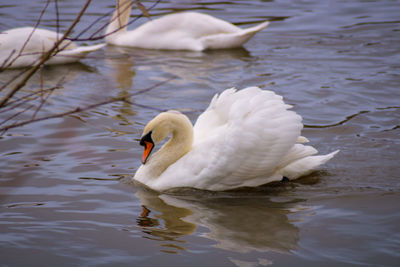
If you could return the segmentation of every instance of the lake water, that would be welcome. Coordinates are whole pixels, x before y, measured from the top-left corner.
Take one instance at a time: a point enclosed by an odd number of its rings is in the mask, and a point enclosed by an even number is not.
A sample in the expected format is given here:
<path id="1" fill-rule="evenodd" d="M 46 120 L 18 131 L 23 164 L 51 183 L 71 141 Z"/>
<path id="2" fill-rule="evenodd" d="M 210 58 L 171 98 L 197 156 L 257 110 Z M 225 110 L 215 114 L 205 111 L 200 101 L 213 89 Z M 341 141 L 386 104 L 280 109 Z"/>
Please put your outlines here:
<path id="1" fill-rule="evenodd" d="M 311 1 L 294 0 L 272 1 L 163 1 L 150 12 L 154 16 L 182 10 L 195 10 L 207 13 L 245 27 L 267 20 L 271 21 L 270 26 L 258 34 L 241 49 L 214 51 L 200 53 L 155 51 L 107 47 L 76 64 L 46 67 L 29 82 L 23 93 L 28 93 L 42 84 L 46 88 L 61 82 L 62 88 L 55 91 L 39 115 L 46 115 L 89 105 L 112 97 L 130 94 L 172 77 L 177 78 L 165 84 L 131 98 L 131 104 L 118 102 L 67 117 L 44 121 L 8 131 L 0 139 L 0 266 L 96 266 L 100 265 L 139 266 L 268 266 L 400 266 L 400 2 L 387 0 L 367 1 Z M 305 127 L 303 133 L 322 154 L 341 149 L 340 153 L 316 173 L 285 185 L 264 186 L 253 190 L 228 193 L 192 191 L 169 195 L 150 192 L 131 182 L 130 178 L 140 165 L 142 150 L 137 141 L 145 124 L 161 110 L 176 109 L 186 112 L 192 121 L 205 109 L 214 94 L 232 86 L 239 88 L 258 86 L 279 93 L 302 116 Z M 34 25 L 47 1 L 41 0 L 0 2 L 0 30 Z M 95 0 L 76 29 L 77 33 L 105 14 L 113 11 L 114 1 Z M 65 30 L 83 5 L 83 0 L 59 1 L 61 30 Z M 56 30 L 54 5 L 50 5 L 40 27 Z M 0 73 L 1 84 L 19 72 L 14 70 Z M 106 16 L 97 23 L 99 27 L 108 21 Z M 135 27 L 147 19 L 141 19 L 129 27 Z M 143 1 L 148 7 L 152 2 Z"/>

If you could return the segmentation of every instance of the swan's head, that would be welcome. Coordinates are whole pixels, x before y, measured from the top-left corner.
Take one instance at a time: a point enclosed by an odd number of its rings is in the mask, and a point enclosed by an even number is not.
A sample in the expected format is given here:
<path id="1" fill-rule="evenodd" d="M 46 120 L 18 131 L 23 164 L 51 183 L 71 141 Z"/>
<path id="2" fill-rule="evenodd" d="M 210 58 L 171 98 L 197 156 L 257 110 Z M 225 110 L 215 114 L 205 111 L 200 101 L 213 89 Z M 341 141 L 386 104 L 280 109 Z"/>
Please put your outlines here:
<path id="1" fill-rule="evenodd" d="M 142 159 L 142 163 L 145 164 L 151 153 L 155 145 L 159 143 L 169 136 L 172 132 L 173 137 L 181 133 L 187 133 L 188 129 L 192 130 L 192 125 L 189 119 L 183 114 L 178 111 L 170 110 L 171 111 L 161 113 L 151 120 L 145 127 L 140 141 L 140 145 L 144 147 L 144 151 Z M 188 137 L 192 143 L 192 137 L 188 136 Z"/>

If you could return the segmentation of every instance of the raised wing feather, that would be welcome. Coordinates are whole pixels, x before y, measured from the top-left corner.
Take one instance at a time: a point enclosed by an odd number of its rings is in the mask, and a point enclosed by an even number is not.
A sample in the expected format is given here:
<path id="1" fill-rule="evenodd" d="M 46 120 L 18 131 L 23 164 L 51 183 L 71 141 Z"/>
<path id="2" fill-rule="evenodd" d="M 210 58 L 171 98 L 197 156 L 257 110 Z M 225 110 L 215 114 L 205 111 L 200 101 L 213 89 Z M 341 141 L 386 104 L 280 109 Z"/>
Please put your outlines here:
<path id="1" fill-rule="evenodd" d="M 268 177 L 275 176 L 276 168 L 279 162 L 296 142 L 302 128 L 301 117 L 292 111 L 287 110 L 291 107 L 283 102 L 281 97 L 270 91 L 263 91 L 256 87 L 236 92 L 234 89 L 225 90 L 221 95 L 214 97 L 209 107 L 198 119 L 194 127 L 195 141 L 190 157 L 196 157 L 199 169 L 197 182 L 203 187 L 218 191 L 220 187 L 233 186 L 254 186 L 269 182 Z M 192 177 L 193 181 L 196 181 L 196 177 Z M 273 180 L 279 178 L 269 177 Z"/>

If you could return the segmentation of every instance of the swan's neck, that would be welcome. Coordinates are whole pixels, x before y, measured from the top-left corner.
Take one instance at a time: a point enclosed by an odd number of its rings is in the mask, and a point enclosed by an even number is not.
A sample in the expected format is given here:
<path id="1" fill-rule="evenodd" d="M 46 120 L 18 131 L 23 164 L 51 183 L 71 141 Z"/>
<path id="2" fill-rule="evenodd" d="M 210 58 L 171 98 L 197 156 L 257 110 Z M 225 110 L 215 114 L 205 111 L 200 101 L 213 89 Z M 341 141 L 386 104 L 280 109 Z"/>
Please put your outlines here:
<path id="1" fill-rule="evenodd" d="M 106 39 L 109 39 L 116 35 L 116 32 L 120 33 L 122 32 L 126 32 L 127 26 L 127 25 L 131 11 L 132 5 L 132 1 L 130 0 L 117 0 L 116 7 L 111 20 L 107 28 L 105 33 L 106 35 Z"/>
<path id="2" fill-rule="evenodd" d="M 148 170 L 151 171 L 151 177 L 159 177 L 170 165 L 174 163 L 191 150 L 193 142 L 193 128 L 191 123 L 188 118 L 185 117 L 185 120 L 180 120 L 173 123 L 170 131 L 171 137 L 160 149 L 150 157 L 148 163 L 146 163 Z"/>

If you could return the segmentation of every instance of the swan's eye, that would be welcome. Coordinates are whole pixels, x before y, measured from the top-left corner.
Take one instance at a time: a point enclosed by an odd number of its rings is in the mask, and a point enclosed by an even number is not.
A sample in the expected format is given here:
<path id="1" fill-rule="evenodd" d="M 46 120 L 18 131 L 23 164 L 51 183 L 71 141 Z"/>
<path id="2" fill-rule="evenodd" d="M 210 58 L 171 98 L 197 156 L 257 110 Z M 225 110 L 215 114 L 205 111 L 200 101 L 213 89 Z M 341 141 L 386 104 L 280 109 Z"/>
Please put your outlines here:
<path id="1" fill-rule="evenodd" d="M 151 136 L 152 135 L 152 131 L 149 132 L 141 138 L 140 143 L 141 146 L 146 146 L 146 142 L 153 143 L 154 145 L 154 143 Z"/>

